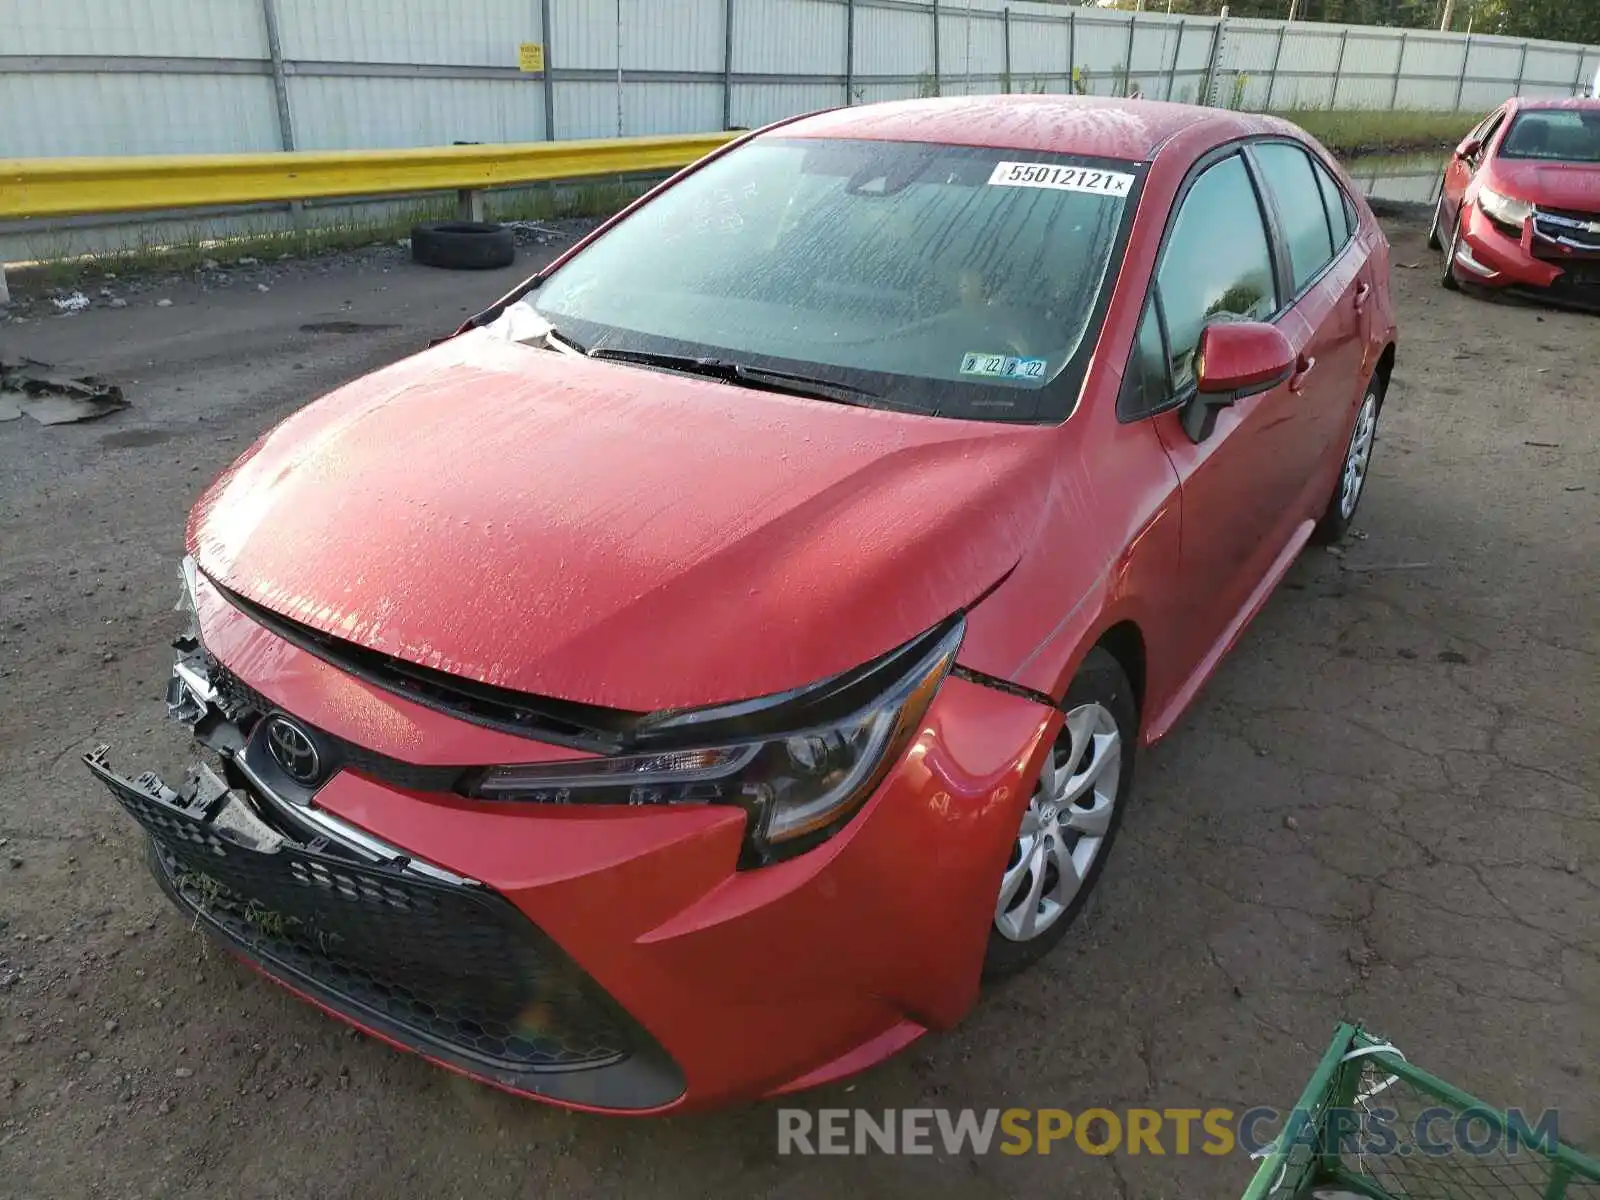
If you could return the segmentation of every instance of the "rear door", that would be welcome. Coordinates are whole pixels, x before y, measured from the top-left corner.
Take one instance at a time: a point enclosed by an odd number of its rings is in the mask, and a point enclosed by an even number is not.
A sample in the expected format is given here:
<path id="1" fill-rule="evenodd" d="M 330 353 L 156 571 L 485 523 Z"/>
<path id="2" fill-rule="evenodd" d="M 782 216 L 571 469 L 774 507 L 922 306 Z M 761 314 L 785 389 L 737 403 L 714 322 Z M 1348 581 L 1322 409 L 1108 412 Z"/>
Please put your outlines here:
<path id="1" fill-rule="evenodd" d="M 1253 143 L 1249 153 L 1258 171 L 1282 247 L 1280 285 L 1288 299 L 1277 325 L 1300 351 L 1297 377 L 1291 386 L 1297 399 L 1293 419 L 1296 433 L 1291 450 L 1297 475 L 1286 490 L 1286 499 L 1300 519 L 1318 516 L 1326 501 L 1367 378 L 1365 327 L 1373 301 L 1371 271 L 1365 247 L 1352 234 L 1342 191 L 1329 174 L 1302 145 L 1290 140 Z"/>

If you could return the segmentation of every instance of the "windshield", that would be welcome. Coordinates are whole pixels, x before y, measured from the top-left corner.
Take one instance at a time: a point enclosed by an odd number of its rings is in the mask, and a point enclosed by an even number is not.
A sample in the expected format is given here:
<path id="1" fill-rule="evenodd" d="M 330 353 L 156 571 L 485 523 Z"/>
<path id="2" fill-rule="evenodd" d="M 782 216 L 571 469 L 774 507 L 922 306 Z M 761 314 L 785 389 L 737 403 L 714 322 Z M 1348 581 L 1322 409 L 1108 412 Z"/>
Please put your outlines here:
<path id="1" fill-rule="evenodd" d="M 1103 311 L 1112 262 L 1119 257 L 1140 174 L 1136 165 L 1026 152 L 912 143 L 763 137 L 712 161 L 642 207 L 560 268 L 529 298 L 541 316 L 587 351 L 624 349 L 707 356 L 846 384 L 885 407 L 987 420 L 1060 421 L 1072 407 Z"/>
<path id="2" fill-rule="evenodd" d="M 1528 110 L 1518 114 L 1505 136 L 1500 152 L 1504 158 L 1549 160 L 1582 163 L 1600 163 L 1600 109 L 1573 109 Z"/>

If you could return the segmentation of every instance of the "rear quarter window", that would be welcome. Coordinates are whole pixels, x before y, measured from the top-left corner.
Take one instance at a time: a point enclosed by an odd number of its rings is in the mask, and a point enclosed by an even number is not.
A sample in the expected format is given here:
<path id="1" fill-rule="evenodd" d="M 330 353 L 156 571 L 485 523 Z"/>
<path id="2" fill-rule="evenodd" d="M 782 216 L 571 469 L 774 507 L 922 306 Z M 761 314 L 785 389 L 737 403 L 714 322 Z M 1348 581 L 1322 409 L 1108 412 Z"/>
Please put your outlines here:
<path id="1" fill-rule="evenodd" d="M 1349 201 L 1329 171 L 1313 158 L 1312 163 L 1322 194 L 1329 221 L 1335 252 L 1344 245 L 1354 231 L 1353 209 Z"/>

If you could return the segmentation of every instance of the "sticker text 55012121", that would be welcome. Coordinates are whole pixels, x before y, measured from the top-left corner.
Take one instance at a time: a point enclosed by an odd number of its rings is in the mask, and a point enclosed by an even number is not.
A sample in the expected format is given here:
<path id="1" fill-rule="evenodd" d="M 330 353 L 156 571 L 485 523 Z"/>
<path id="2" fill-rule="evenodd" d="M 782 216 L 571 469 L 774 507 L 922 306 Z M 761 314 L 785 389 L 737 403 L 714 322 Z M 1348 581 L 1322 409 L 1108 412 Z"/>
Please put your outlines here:
<path id="1" fill-rule="evenodd" d="M 1094 168 L 1070 167 L 1046 164 L 1004 161 L 997 163 L 988 181 L 990 185 L 1030 187 L 1081 192 L 1120 197 L 1128 194 L 1134 179 L 1131 174 Z"/>

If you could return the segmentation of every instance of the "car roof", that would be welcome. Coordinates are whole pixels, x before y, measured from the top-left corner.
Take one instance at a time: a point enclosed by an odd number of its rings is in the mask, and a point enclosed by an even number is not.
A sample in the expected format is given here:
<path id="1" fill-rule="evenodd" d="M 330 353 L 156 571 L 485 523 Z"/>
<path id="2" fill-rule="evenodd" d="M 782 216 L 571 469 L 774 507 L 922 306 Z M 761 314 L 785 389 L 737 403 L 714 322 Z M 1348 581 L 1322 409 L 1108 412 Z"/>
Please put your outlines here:
<path id="1" fill-rule="evenodd" d="M 1295 127 L 1276 118 L 1160 101 L 1083 96 L 1026 94 L 981 96 L 901 101 L 834 109 L 783 123 L 772 131 L 777 136 L 856 138 L 895 141 L 917 141 L 1144 161 L 1152 158 L 1160 146 L 1180 132 L 1203 126 L 1210 137 L 1200 139 L 1211 145 L 1255 133 L 1299 134 Z"/>
<path id="2" fill-rule="evenodd" d="M 1582 109 L 1600 110 L 1600 98 L 1580 97 L 1539 98 L 1535 97 L 1516 97 L 1511 100 L 1509 107 L 1515 110 Z"/>

